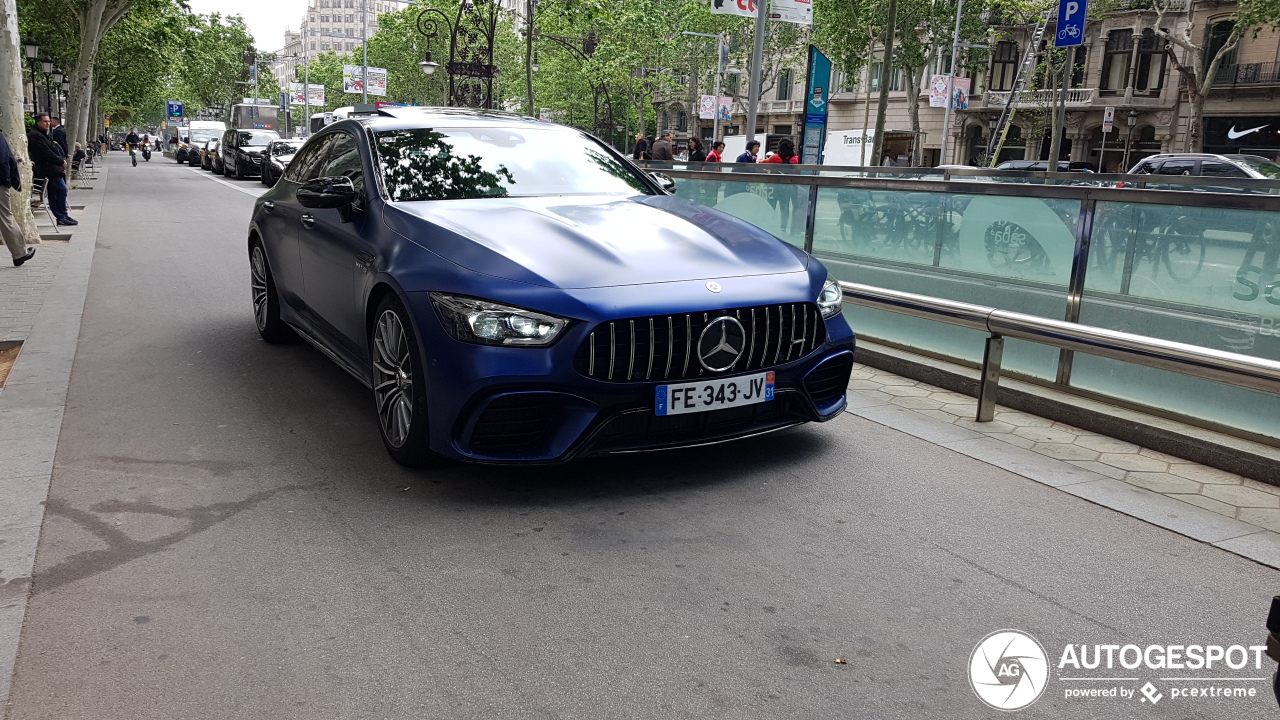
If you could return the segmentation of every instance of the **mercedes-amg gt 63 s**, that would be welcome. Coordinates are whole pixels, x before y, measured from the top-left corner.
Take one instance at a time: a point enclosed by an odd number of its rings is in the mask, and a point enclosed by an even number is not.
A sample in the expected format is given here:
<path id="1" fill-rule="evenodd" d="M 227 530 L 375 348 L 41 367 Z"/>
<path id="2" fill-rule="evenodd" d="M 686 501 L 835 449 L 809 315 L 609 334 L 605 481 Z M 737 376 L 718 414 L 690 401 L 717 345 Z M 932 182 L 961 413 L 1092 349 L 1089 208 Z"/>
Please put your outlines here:
<path id="1" fill-rule="evenodd" d="M 554 463 L 588 455 L 710 444 L 832 418 L 842 411 L 855 348 L 853 333 L 841 313 L 841 290 L 818 260 L 747 222 L 672 195 L 673 180 L 645 172 L 588 134 L 553 124 L 499 113 L 439 108 L 390 108 L 328 125 L 306 143 L 272 189 L 258 199 L 247 234 L 254 316 L 263 339 L 280 343 L 300 336 L 369 387 L 385 447 L 398 462 L 415 467 L 443 458 L 490 463 Z"/>

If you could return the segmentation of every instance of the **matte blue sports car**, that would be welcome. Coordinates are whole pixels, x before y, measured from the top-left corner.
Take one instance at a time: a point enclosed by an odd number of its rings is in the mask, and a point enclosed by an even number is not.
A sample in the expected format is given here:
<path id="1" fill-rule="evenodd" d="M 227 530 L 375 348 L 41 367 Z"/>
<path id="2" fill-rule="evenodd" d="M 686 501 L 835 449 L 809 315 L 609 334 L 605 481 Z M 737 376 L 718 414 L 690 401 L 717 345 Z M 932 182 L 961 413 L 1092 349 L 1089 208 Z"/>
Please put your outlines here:
<path id="1" fill-rule="evenodd" d="M 332 124 L 306 142 L 277 185 L 257 201 L 247 237 L 257 329 L 269 343 L 302 337 L 371 389 L 385 447 L 398 462 L 417 467 L 443 457 L 489 463 L 554 463 L 581 456 L 715 443 L 836 416 L 843 408 L 853 360 L 854 337 L 841 312 L 841 292 L 820 261 L 733 216 L 670 195 L 671 180 L 645 173 L 612 149 L 576 130 L 510 115 L 453 109 L 394 108 Z"/>

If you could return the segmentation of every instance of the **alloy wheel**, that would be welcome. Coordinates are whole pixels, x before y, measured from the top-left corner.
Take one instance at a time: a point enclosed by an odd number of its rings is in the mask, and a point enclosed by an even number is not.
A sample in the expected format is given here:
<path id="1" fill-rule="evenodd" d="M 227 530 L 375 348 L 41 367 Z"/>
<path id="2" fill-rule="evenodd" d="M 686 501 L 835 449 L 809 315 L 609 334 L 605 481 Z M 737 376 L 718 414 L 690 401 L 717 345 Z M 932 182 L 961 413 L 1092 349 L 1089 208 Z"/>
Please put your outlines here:
<path id="1" fill-rule="evenodd" d="M 255 245 L 252 252 L 251 261 L 251 286 L 253 307 L 257 327 L 260 332 L 265 331 L 268 321 L 268 291 L 266 262 L 261 245 Z"/>
<path id="2" fill-rule="evenodd" d="M 373 342 L 375 356 L 373 360 L 375 400 L 380 422 L 386 439 L 391 446 L 398 448 L 404 445 L 410 433 L 413 411 L 413 371 L 408 337 L 398 314 L 392 309 L 383 310 L 375 326 Z"/>

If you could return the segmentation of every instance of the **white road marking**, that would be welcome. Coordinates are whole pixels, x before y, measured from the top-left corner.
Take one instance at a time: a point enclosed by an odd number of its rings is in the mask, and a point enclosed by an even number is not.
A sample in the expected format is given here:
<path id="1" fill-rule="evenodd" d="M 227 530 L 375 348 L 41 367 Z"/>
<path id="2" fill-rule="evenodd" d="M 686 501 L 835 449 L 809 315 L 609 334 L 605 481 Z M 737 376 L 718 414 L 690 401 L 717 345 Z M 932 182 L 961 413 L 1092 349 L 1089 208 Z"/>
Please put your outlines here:
<path id="1" fill-rule="evenodd" d="M 264 194 L 268 190 L 264 186 L 261 189 L 245 187 L 214 176 L 199 168 L 190 168 L 190 171 L 198 174 L 211 180 L 256 198 Z"/>

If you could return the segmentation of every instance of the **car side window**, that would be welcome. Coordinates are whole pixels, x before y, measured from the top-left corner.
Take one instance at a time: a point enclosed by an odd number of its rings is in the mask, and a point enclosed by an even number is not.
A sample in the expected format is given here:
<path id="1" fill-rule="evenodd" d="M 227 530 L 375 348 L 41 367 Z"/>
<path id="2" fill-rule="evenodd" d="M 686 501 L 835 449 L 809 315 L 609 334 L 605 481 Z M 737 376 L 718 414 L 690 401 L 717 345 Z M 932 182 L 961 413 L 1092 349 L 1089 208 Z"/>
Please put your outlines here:
<path id="1" fill-rule="evenodd" d="M 1143 162 L 1134 170 L 1134 174 L 1152 174 L 1155 172 L 1156 164 L 1149 162 Z"/>
<path id="2" fill-rule="evenodd" d="M 299 152 L 284 174 L 283 179 L 299 184 L 318 176 L 319 167 L 326 157 L 325 151 L 334 137 L 330 135 L 319 139 L 309 144 Z"/>
<path id="3" fill-rule="evenodd" d="M 1201 175 L 1211 177 L 1247 178 L 1248 174 L 1236 166 L 1221 162 L 1213 161 L 1203 161 L 1201 164 Z"/>
<path id="4" fill-rule="evenodd" d="M 1188 176 L 1193 174 L 1194 166 L 1194 161 L 1186 160 L 1169 160 L 1164 162 L 1159 171 L 1159 175 L 1165 175 Z"/>
<path id="5" fill-rule="evenodd" d="M 363 164 L 361 159 L 357 139 L 353 136 L 345 132 L 335 134 L 322 162 L 322 168 L 316 177 L 347 177 L 352 181 L 358 197 L 363 201 L 365 194 L 363 171 Z"/>

